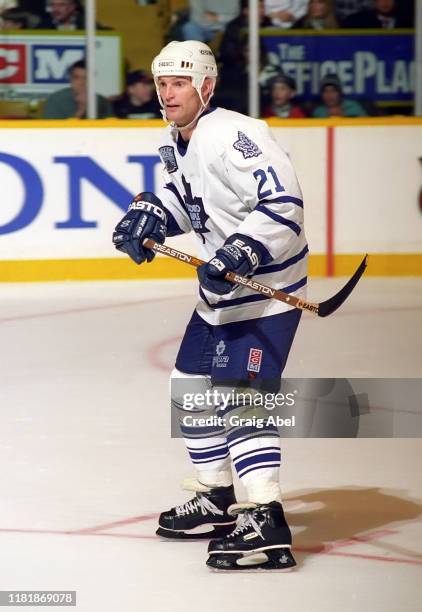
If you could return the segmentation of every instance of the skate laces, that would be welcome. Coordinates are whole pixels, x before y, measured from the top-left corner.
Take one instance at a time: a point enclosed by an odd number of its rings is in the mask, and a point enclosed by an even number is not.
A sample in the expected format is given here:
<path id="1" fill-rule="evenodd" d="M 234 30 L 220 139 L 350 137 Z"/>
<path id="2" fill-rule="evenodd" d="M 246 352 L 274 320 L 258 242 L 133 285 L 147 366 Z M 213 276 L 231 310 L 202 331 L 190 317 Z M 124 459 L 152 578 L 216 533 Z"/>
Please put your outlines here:
<path id="1" fill-rule="evenodd" d="M 226 537 L 229 538 L 236 537 L 251 528 L 264 540 L 262 532 L 255 518 L 256 510 L 246 510 L 240 510 L 239 514 L 241 515 L 236 528 Z"/>
<path id="2" fill-rule="evenodd" d="M 220 515 L 224 514 L 222 510 L 221 510 L 206 497 L 199 494 L 191 500 L 187 501 L 185 504 L 175 507 L 176 515 L 178 516 L 193 513 L 200 510 L 204 516 L 208 513 Z"/>

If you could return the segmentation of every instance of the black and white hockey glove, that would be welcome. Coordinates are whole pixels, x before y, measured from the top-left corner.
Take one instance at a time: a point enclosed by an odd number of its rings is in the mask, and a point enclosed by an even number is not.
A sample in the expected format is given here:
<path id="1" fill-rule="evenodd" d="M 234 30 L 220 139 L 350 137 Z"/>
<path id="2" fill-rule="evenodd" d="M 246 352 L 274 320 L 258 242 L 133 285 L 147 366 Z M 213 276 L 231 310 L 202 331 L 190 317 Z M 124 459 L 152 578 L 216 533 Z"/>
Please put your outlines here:
<path id="1" fill-rule="evenodd" d="M 233 272 L 242 276 L 252 276 L 259 265 L 263 254 L 263 246 L 258 242 L 249 237 L 239 234 L 234 234 L 229 237 L 221 248 L 217 250 L 214 257 L 208 262 L 197 269 L 198 276 L 201 286 L 211 292 L 219 295 L 223 295 L 234 290 L 236 285 L 224 279 L 227 272 Z"/>
<path id="2" fill-rule="evenodd" d="M 129 207 L 128 211 L 121 221 L 116 226 L 112 238 L 114 246 L 120 251 L 127 253 L 138 265 L 146 261 L 151 262 L 156 254 L 150 249 L 143 248 L 143 241 L 147 238 L 151 239 L 161 244 L 165 241 L 167 230 L 167 213 L 160 199 L 151 192 L 144 192 L 137 195 Z"/>

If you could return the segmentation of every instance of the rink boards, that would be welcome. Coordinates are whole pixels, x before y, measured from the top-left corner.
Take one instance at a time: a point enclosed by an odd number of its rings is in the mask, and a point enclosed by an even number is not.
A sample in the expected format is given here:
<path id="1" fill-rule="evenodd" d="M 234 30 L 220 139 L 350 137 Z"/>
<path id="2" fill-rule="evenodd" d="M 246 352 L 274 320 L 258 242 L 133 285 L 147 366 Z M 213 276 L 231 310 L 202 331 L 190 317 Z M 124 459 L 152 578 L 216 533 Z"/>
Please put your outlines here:
<path id="1" fill-rule="evenodd" d="M 150 265 L 139 268 L 126 258 L 115 252 L 111 244 L 111 232 L 134 194 L 144 190 L 153 191 L 160 179 L 161 167 L 157 152 L 162 136 L 162 121 L 40 121 L 0 122 L 0 182 L 2 186 L 2 205 L 0 209 L 0 281 L 24 281 L 82 279 L 157 278 L 192 276 L 193 272 L 182 264 L 159 257 Z M 372 118 L 359 120 L 269 120 L 275 137 L 292 158 L 304 193 L 306 232 L 311 252 L 310 271 L 312 275 L 351 274 L 362 253 L 370 253 L 369 275 L 422 275 L 422 219 L 421 200 L 422 178 L 422 118 Z M 195 254 L 195 239 L 192 234 L 168 241 L 179 248 Z"/>

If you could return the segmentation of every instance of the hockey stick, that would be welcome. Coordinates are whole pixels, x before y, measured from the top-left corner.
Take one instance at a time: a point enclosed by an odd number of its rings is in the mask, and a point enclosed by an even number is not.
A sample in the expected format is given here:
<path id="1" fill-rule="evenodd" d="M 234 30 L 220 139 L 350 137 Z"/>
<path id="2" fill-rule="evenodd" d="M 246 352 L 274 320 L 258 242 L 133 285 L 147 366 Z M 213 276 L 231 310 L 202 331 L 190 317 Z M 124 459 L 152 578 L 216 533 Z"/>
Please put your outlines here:
<path id="1" fill-rule="evenodd" d="M 364 272 L 367 265 L 367 256 L 366 254 L 359 266 L 353 275 L 342 289 L 336 294 L 324 302 L 318 303 L 309 302 L 288 294 L 280 290 L 269 287 L 251 278 L 246 278 L 229 271 L 225 276 L 225 279 L 237 284 L 244 286 L 267 297 L 281 301 L 301 310 L 307 310 L 316 314 L 321 317 L 325 317 L 330 315 L 341 306 L 351 293 Z M 142 244 L 147 248 L 164 254 L 170 257 L 198 268 L 206 262 L 200 259 L 149 239 L 145 239 Z"/>

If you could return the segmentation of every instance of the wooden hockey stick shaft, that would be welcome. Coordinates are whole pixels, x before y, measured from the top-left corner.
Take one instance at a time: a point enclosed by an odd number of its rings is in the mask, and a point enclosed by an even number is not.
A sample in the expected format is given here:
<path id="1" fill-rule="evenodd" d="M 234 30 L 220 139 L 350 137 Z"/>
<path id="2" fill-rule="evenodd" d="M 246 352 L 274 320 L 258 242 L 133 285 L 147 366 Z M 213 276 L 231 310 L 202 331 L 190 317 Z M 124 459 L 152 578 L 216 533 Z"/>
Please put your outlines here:
<path id="1" fill-rule="evenodd" d="M 315 303 L 304 300 L 288 294 L 278 289 L 272 288 L 253 279 L 240 276 L 233 272 L 229 272 L 225 275 L 225 279 L 229 281 L 246 287 L 269 298 L 276 299 L 301 310 L 307 310 L 322 317 L 327 316 L 336 310 L 345 300 L 348 297 L 362 275 L 367 265 L 367 256 L 366 255 L 357 270 L 348 282 L 336 295 L 322 303 Z M 197 268 L 205 263 L 203 260 L 180 251 L 166 245 L 157 243 L 150 239 L 143 240 L 143 246 Z"/>

